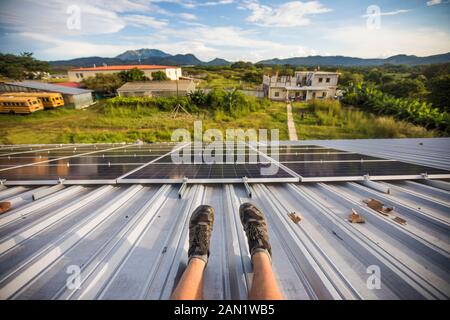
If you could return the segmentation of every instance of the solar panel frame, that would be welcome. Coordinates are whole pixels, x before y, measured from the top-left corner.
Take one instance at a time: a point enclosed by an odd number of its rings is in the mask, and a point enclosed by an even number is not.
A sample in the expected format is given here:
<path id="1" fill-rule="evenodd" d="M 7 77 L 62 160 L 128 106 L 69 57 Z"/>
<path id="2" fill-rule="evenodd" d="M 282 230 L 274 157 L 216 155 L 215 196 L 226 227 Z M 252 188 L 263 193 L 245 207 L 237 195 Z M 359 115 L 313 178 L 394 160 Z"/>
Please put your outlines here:
<path id="1" fill-rule="evenodd" d="M 28 164 L 7 168 L 0 168 L 0 181 L 6 185 L 33 185 L 40 184 L 44 185 L 61 183 L 61 178 L 64 182 L 64 184 L 117 184 L 117 177 L 121 176 L 134 169 L 141 166 L 141 164 L 129 165 L 120 163 L 118 164 L 110 164 L 113 166 L 123 165 L 129 168 L 125 171 L 121 172 L 114 176 L 114 178 L 102 179 L 97 176 L 95 179 L 81 179 L 54 177 L 52 176 L 47 179 L 4 179 L 10 175 L 3 173 L 7 171 L 19 169 L 27 167 L 32 167 L 36 168 L 40 165 L 44 167 L 51 167 L 55 161 L 64 161 L 68 159 L 81 159 L 87 155 L 97 154 L 102 151 L 107 152 L 114 150 L 118 150 L 129 147 L 133 147 L 137 145 L 125 145 L 121 144 L 121 145 L 110 148 L 107 147 L 111 145 L 102 145 L 105 149 L 96 150 L 84 153 L 52 159 L 52 160 Z M 106 164 L 101 165 L 97 164 L 92 164 L 92 166 L 106 166 Z M 62 167 L 67 166 L 67 163 L 60 166 Z M 73 167 L 77 167 L 77 164 L 70 166 Z M 85 166 L 89 166 L 89 164 L 85 164 Z M 86 145 L 82 146 L 86 148 Z"/>
<path id="2" fill-rule="evenodd" d="M 450 179 L 450 172 L 448 171 L 401 161 L 376 157 L 317 145 L 281 146 L 276 154 L 270 154 L 271 148 L 267 146 L 267 154 L 248 144 L 244 146 L 240 144 L 233 147 L 235 156 L 241 152 L 247 152 L 246 160 L 248 160 L 248 150 L 252 151 L 261 156 L 264 161 L 258 156 L 258 161 L 250 163 L 234 163 L 198 164 L 199 170 L 193 175 L 188 179 L 188 183 L 241 183 L 245 181 L 251 183 L 297 182 L 360 181 L 368 179 L 372 180 L 435 179 Z M 208 149 L 189 143 L 184 144 L 176 143 L 141 144 L 131 144 L 91 144 L 58 145 L 20 146 L 12 155 L 2 154 L 0 148 L 0 182 L 9 185 L 56 184 L 61 182 L 58 176 L 52 175 L 47 175 L 48 179 L 9 179 L 1 181 L 5 176 L 2 172 L 30 166 L 36 168 L 45 167 L 49 170 L 57 167 L 62 168 L 68 164 L 72 170 L 97 167 L 97 172 L 107 168 L 113 168 L 109 174 L 106 170 L 104 175 L 97 174 L 96 179 L 89 179 L 89 175 L 81 174 L 77 177 L 69 176 L 64 180 L 63 184 L 105 184 L 128 183 L 179 183 L 186 182 L 185 176 L 179 175 L 175 178 L 132 178 L 134 173 L 153 164 L 161 164 L 177 166 L 166 161 L 172 152 L 186 148 L 190 152 L 204 151 Z M 342 167 L 356 165 L 366 165 L 370 163 L 390 164 L 392 166 L 413 166 L 417 168 L 413 174 L 386 174 L 361 171 L 355 175 L 350 171 L 335 175 L 325 174 L 316 174 L 312 176 L 301 172 L 298 168 L 308 166 L 309 169 L 321 166 L 326 166 L 330 169 L 337 164 Z M 259 169 L 262 165 L 267 166 L 268 162 L 277 166 L 282 170 L 280 175 L 260 177 L 259 173 L 251 174 L 254 168 Z M 44 157 L 49 156 L 50 160 L 34 163 L 25 163 L 37 155 Z M 5 167 L 2 162 L 7 163 L 12 159 L 22 164 L 15 167 Z M 223 176 L 224 168 L 229 168 L 240 174 Z M 226 145 L 222 145 L 222 151 L 226 154 Z M 127 168 L 123 170 L 112 170 L 120 167 Z M 281 159 L 275 157 L 280 155 Z M 26 150 L 31 148 L 36 150 Z"/>
<path id="3" fill-rule="evenodd" d="M 450 178 L 450 171 L 433 168 L 408 162 L 369 156 L 353 152 L 346 152 L 342 150 L 331 148 L 327 148 L 338 151 L 333 153 L 331 152 L 324 153 L 324 155 L 329 154 L 341 155 L 352 154 L 356 156 L 371 157 L 375 159 L 364 161 L 343 161 L 323 162 L 295 161 L 289 162 L 283 161 L 279 161 L 280 166 L 299 177 L 300 182 L 330 182 L 349 181 L 378 180 L 414 180 L 427 178 L 436 179 Z M 307 177 L 295 168 L 295 164 L 299 164 L 313 166 L 321 165 L 325 164 L 329 166 L 334 163 L 347 164 L 358 164 L 358 163 L 367 165 L 376 162 L 381 164 L 385 163 L 389 163 L 393 165 L 398 164 L 403 164 L 407 166 L 414 166 L 423 169 L 423 171 L 416 174 L 377 174 L 373 175 L 368 172 L 366 174 L 348 175 L 348 170 L 346 175 L 317 175 L 313 177 Z M 428 173 L 428 171 L 435 172 L 440 172 L 438 173 Z"/>
<path id="4" fill-rule="evenodd" d="M 142 171 L 150 166 L 160 166 L 164 165 L 171 166 L 175 168 L 183 168 L 183 164 L 177 164 L 166 162 L 158 163 L 158 160 L 170 156 L 170 153 L 128 173 L 117 179 L 118 183 L 182 183 L 188 181 L 191 183 L 242 183 L 244 180 L 250 183 L 255 182 L 298 182 L 300 178 L 294 176 L 278 166 L 281 171 L 287 173 L 282 177 L 249 177 L 245 175 L 232 177 L 211 178 L 211 176 L 198 178 L 196 174 L 190 178 L 180 174 L 176 178 L 164 177 L 157 177 L 159 178 L 151 177 L 150 178 L 132 177 L 137 172 Z M 232 164 L 228 164 L 215 164 L 224 166 L 229 165 L 236 169 L 246 168 L 246 165 L 257 165 L 259 170 L 261 165 L 266 165 L 269 163 Z M 214 166 L 214 164 L 197 164 L 192 163 L 185 165 L 192 168 L 201 167 L 210 168 L 210 166 Z M 175 149 L 171 153 L 182 150 L 188 147 L 192 151 L 201 149 L 189 144 Z M 188 169 L 184 169 L 185 173 L 191 174 Z"/>

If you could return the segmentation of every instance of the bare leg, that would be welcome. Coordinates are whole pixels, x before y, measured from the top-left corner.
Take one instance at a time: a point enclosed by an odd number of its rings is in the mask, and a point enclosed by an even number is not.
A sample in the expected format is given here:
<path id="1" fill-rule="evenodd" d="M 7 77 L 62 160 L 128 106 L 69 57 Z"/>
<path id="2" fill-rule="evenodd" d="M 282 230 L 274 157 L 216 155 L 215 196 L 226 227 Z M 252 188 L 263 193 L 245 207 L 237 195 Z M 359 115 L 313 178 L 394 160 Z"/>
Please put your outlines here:
<path id="1" fill-rule="evenodd" d="M 173 292 L 171 298 L 173 300 L 198 300 L 203 299 L 203 272 L 205 268 L 205 263 L 203 260 L 196 258 L 192 258 L 189 262 L 187 267 L 182 276 L 177 286 Z"/>
<path id="2" fill-rule="evenodd" d="M 262 252 L 255 252 L 252 257 L 253 269 L 254 273 L 252 286 L 249 295 L 249 299 L 254 300 L 280 300 L 284 298 L 279 290 L 273 271 L 271 263 L 269 257 L 266 253 Z"/>

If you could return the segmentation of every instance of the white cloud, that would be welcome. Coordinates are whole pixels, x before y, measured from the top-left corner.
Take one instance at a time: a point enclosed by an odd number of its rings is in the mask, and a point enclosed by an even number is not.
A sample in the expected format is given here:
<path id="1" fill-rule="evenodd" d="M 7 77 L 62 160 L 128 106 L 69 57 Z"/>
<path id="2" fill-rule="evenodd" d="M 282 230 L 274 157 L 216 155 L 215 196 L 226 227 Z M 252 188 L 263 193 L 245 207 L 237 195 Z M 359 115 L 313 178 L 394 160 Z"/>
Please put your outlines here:
<path id="1" fill-rule="evenodd" d="M 203 3 L 198 3 L 199 6 L 209 6 L 224 5 L 231 4 L 235 2 L 234 0 L 221 0 L 217 1 L 210 1 Z"/>
<path id="2" fill-rule="evenodd" d="M 158 20 L 152 17 L 143 15 L 128 15 L 123 17 L 123 19 L 128 25 L 140 27 L 149 27 L 158 29 L 167 26 L 167 21 L 163 20 Z"/>
<path id="3" fill-rule="evenodd" d="M 2 5 L 2 9 L 0 13 L 0 19 L 4 25 L 16 32 L 27 32 L 31 30 L 37 33 L 45 33 L 50 36 L 54 34 L 63 34 L 69 36 L 102 34 L 115 33 L 120 31 L 128 25 L 160 28 L 168 24 L 166 21 L 157 19 L 146 15 L 156 12 L 162 13 L 166 12 L 147 1 L 141 0 L 117 0 L 113 1 L 91 0 L 79 0 L 75 2 L 64 0 L 48 0 L 44 1 L 36 0 L 28 0 L 20 1 L 6 0 Z M 80 29 L 69 29 L 67 26 L 67 21 L 71 15 L 67 10 L 72 5 L 78 7 L 80 11 Z"/>
<path id="4" fill-rule="evenodd" d="M 161 35 L 165 36 L 169 39 L 174 39 L 173 43 L 177 44 L 180 43 L 187 44 L 195 42 L 197 45 L 196 49 L 188 46 L 187 52 L 196 54 L 200 59 L 209 60 L 218 56 L 230 60 L 247 60 L 256 61 L 269 58 L 278 57 L 283 58 L 295 56 L 303 56 L 315 54 L 315 50 L 305 47 L 301 45 L 280 43 L 260 38 L 260 34 L 253 31 L 230 26 L 215 27 L 205 26 L 198 26 L 193 28 L 183 29 L 170 29 L 166 28 L 160 31 Z"/>
<path id="5" fill-rule="evenodd" d="M 429 0 L 431 1 L 427 1 L 427 6 L 431 6 L 441 4 L 442 2 L 442 0 Z"/>
<path id="6" fill-rule="evenodd" d="M 317 14 L 326 13 L 332 11 L 332 9 L 327 8 L 318 1 L 309 1 L 305 2 L 299 1 L 294 1 L 285 3 L 277 7 L 273 7 L 261 4 L 256 0 L 244 1 L 241 7 L 251 10 L 251 15 L 246 20 L 261 26 L 282 27 L 287 27 L 304 26 L 310 24 L 311 20 L 306 16 Z"/>
<path id="7" fill-rule="evenodd" d="M 387 12 L 380 12 L 379 16 L 391 16 L 400 14 L 409 12 L 413 11 L 410 9 L 398 9 L 400 10 L 396 10 Z M 367 14 L 365 15 L 362 16 L 366 18 L 373 16 L 370 14 Z"/>
<path id="8" fill-rule="evenodd" d="M 155 2 L 161 2 L 174 3 L 186 8 L 191 9 L 193 9 L 199 7 L 213 6 L 224 5 L 232 4 L 236 2 L 236 0 L 221 0 L 213 1 L 201 2 L 190 0 L 152 0 Z"/>
<path id="9" fill-rule="evenodd" d="M 29 32 L 25 32 L 17 35 L 28 40 L 38 41 L 42 45 L 42 49 L 38 49 L 38 56 L 44 56 L 49 57 L 46 59 L 53 60 L 77 58 L 89 56 L 98 56 L 109 57 L 117 55 L 127 50 L 137 49 L 135 45 L 116 45 L 92 43 L 84 41 L 72 40 L 68 40 L 60 38 L 51 37 L 42 34 Z"/>
<path id="10" fill-rule="evenodd" d="M 429 28 L 408 28 L 402 29 L 383 26 L 381 29 L 368 29 L 364 26 L 354 25 L 353 26 L 339 27 L 328 33 L 324 33 L 324 41 L 327 41 L 329 48 L 333 47 L 338 48 L 351 48 L 342 53 L 341 49 L 334 50 L 333 54 L 340 54 L 349 55 L 350 51 L 352 56 L 367 58 L 372 58 L 390 56 L 400 54 L 412 54 L 420 56 L 425 56 L 445 52 L 450 52 L 450 33 L 439 29 Z M 331 52 L 331 49 L 326 50 Z"/>
<path id="11" fill-rule="evenodd" d="M 178 14 L 179 17 L 184 20 L 194 21 L 198 19 L 194 14 L 188 13 L 182 13 Z"/>
<path id="12" fill-rule="evenodd" d="M 180 54 L 192 53 L 205 62 L 218 57 L 233 61 L 237 60 L 256 61 L 275 57 L 284 58 L 299 56 L 315 55 L 316 51 L 298 44 L 287 44 L 261 39 L 258 33 L 230 26 L 224 27 L 197 26 L 181 29 L 168 27 L 160 29 L 157 33 L 146 36 L 121 36 L 115 44 L 104 44 L 88 41 L 75 40 L 71 38 L 56 35 L 50 36 L 32 32 L 25 32 L 10 36 L 15 39 L 20 39 L 25 42 L 34 41 L 42 46 L 35 50 L 36 57 L 45 57 L 45 59 L 54 60 L 91 56 L 99 56 L 110 57 L 115 56 L 127 50 L 133 50 L 137 48 L 156 48 L 172 54 Z"/>

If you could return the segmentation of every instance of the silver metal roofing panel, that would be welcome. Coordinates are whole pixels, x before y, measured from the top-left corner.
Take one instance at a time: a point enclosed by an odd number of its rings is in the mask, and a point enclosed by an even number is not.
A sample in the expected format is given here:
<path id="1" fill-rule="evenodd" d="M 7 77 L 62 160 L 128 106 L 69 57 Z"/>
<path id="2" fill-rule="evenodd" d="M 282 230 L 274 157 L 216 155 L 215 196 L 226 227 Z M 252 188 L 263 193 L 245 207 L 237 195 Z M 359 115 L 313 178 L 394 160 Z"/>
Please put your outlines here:
<path id="1" fill-rule="evenodd" d="M 62 86 L 48 83 L 33 81 L 23 81 L 19 82 L 5 82 L 6 84 L 11 85 L 30 88 L 38 90 L 48 91 L 62 93 L 62 94 L 77 95 L 81 94 L 92 93 L 93 91 L 92 90 L 76 88 Z"/>
<path id="2" fill-rule="evenodd" d="M 216 215 L 209 262 L 205 272 L 204 289 L 206 299 L 246 299 L 252 280 L 252 271 L 245 235 L 239 219 L 238 208 L 241 203 L 251 201 L 263 209 L 267 217 L 273 252 L 273 267 L 282 291 L 287 299 L 448 299 L 450 295 L 449 257 L 450 245 L 450 194 L 447 182 L 429 183 L 425 181 L 380 181 L 372 185 L 361 182 L 319 183 L 251 184 L 252 199 L 243 184 L 187 185 L 180 200 L 178 196 L 179 185 L 122 185 L 94 186 L 74 185 L 55 188 L 51 186 L 0 186 L 0 201 L 12 202 L 12 210 L 0 215 L 0 299 L 168 299 L 187 262 L 189 215 L 198 204 L 210 204 L 216 209 Z M 449 139 L 419 139 L 421 140 L 308 141 L 303 144 L 318 144 L 348 149 L 371 151 L 375 155 L 387 154 L 400 160 L 449 168 Z M 395 209 L 395 214 L 408 222 L 404 226 L 367 207 L 362 200 L 374 198 Z M 79 290 L 70 290 L 66 285 L 69 275 L 66 269 L 72 265 L 80 265 L 82 282 Z M 367 268 L 374 265 L 380 268 L 381 286 L 378 290 L 367 286 L 368 277 Z M 352 224 L 346 220 L 352 208 L 365 217 L 365 224 Z M 296 225 L 287 215 L 294 211 L 303 219 Z"/>

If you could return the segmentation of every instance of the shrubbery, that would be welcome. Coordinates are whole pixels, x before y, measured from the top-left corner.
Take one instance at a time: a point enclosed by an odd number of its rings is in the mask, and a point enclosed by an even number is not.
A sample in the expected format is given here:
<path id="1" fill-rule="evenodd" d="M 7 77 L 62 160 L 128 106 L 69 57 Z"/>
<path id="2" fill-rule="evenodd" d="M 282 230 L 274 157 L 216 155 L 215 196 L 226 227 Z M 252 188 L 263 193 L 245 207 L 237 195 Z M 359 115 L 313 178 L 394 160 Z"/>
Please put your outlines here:
<path id="1" fill-rule="evenodd" d="M 340 128 L 352 132 L 356 135 L 362 137 L 391 138 L 414 137 L 429 137 L 433 136 L 433 132 L 427 130 L 423 127 L 412 124 L 405 121 L 399 121 L 390 116 L 378 116 L 350 107 L 342 107 L 340 102 L 335 100 L 312 100 L 307 103 L 309 115 L 313 114 L 314 121 L 310 124 L 317 124 L 320 128 L 333 127 Z M 343 138 L 339 136 L 330 136 L 327 138 Z M 311 116 L 307 116 L 310 118 L 302 121 L 310 121 Z"/>
<path id="2" fill-rule="evenodd" d="M 398 119 L 404 120 L 429 128 L 435 128 L 447 133 L 450 133 L 450 115 L 446 112 L 442 112 L 437 108 L 433 108 L 432 104 L 412 99 L 395 98 L 374 88 L 362 86 L 356 86 L 345 95 L 343 102 L 380 115 L 391 115 Z"/>
<path id="3" fill-rule="evenodd" d="M 134 112 L 139 111 L 145 113 L 155 109 L 162 111 L 171 111 L 178 103 L 190 112 L 204 111 L 235 118 L 242 116 L 269 106 L 270 102 L 264 99 L 259 99 L 251 96 L 247 96 L 238 90 L 224 91 L 226 90 L 213 90 L 206 94 L 202 90 L 197 90 L 184 97 L 116 97 L 108 100 L 105 108 L 105 112 L 113 113 L 119 107 L 124 107 Z"/>

